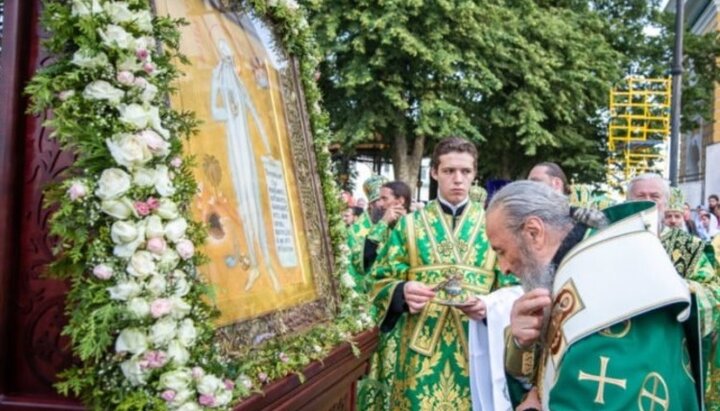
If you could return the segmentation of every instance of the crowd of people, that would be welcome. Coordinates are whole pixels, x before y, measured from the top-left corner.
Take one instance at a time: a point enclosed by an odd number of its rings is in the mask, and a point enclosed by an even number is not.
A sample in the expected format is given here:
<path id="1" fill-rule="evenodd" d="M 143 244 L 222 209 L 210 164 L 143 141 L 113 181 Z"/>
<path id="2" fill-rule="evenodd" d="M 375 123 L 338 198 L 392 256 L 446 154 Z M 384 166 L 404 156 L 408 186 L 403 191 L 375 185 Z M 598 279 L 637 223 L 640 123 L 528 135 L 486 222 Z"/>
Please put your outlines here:
<path id="1" fill-rule="evenodd" d="M 511 182 L 488 199 L 485 191 L 474 185 L 478 156 L 477 148 L 465 139 L 453 137 L 438 142 L 431 160 L 431 177 L 437 181 L 437 198 L 425 204 L 413 202 L 409 186 L 374 175 L 362 183 L 367 202 L 366 209 L 345 198 L 349 205 L 342 215 L 348 231 L 349 269 L 357 293 L 368 295 L 381 334 L 369 374 L 360 384 L 356 402 L 361 410 L 658 410 L 720 410 L 720 360 L 717 355 L 720 324 L 720 280 L 717 275 L 718 261 L 712 242 L 720 248 L 717 224 L 720 208 L 716 194 L 710 196 L 708 210 L 699 209 L 695 219 L 681 192 L 657 174 L 642 174 L 627 183 L 627 201 L 613 205 L 606 199 L 588 195 L 585 187 L 569 185 L 563 170 L 556 163 L 542 162 L 531 169 L 526 180 Z"/>

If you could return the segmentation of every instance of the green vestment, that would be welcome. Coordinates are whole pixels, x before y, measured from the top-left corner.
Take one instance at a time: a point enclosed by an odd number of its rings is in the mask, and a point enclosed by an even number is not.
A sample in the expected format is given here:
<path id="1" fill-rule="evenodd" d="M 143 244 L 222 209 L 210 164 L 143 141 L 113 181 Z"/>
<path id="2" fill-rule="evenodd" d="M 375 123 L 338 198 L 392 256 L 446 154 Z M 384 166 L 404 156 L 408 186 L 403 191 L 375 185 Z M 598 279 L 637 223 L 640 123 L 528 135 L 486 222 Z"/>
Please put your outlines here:
<path id="1" fill-rule="evenodd" d="M 495 255 L 489 246 L 484 228 L 484 211 L 481 205 L 471 201 L 466 205 L 462 215 L 454 218 L 444 213 L 438 201 L 432 201 L 423 209 L 404 217 L 399 221 L 379 255 L 371 273 L 374 284 L 374 304 L 383 318 L 387 314 L 396 287 L 404 281 L 419 281 L 434 287 L 451 276 L 461 275 L 464 293 L 479 295 L 487 294 L 499 286 L 516 283 L 514 277 L 501 275 L 495 271 Z M 432 301 L 418 314 L 402 313 L 392 332 L 398 333 L 398 349 L 389 407 L 394 410 L 467 410 L 471 408 L 471 395 L 469 383 L 468 342 L 468 318 L 458 309 Z"/>
<path id="2" fill-rule="evenodd" d="M 350 251 L 348 270 L 355 283 L 354 290 L 359 293 L 367 293 L 367 281 L 363 266 L 363 253 L 365 240 L 373 227 L 372 220 L 366 210 L 348 230 L 347 245 Z"/>

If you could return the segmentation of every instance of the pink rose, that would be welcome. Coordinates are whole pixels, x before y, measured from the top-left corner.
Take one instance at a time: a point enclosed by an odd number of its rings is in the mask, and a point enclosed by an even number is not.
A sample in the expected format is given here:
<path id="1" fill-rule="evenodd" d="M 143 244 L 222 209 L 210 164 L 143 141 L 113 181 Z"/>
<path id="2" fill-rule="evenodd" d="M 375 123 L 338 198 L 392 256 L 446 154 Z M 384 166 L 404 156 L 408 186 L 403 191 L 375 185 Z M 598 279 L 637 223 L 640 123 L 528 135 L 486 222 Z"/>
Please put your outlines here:
<path id="1" fill-rule="evenodd" d="M 155 318 L 158 318 L 170 313 L 172 308 L 172 304 L 170 300 L 165 298 L 159 298 L 152 302 L 150 306 L 151 315 Z"/>
<path id="2" fill-rule="evenodd" d="M 146 368 L 150 368 L 152 369 L 156 368 L 160 368 L 167 363 L 167 354 L 161 351 L 147 351 L 144 356 L 144 361 L 147 363 Z"/>
<path id="3" fill-rule="evenodd" d="M 204 370 L 200 367 L 197 366 L 192 368 L 191 373 L 192 377 L 197 380 L 200 380 L 205 374 Z"/>
<path id="4" fill-rule="evenodd" d="M 231 390 L 234 388 L 235 384 L 232 380 L 228 379 L 225 379 L 224 382 L 225 387 L 227 390 Z"/>
<path id="5" fill-rule="evenodd" d="M 167 247 L 166 241 L 160 237 L 155 237 L 150 239 L 149 239 L 146 246 L 147 250 L 153 253 L 158 255 L 162 255 L 166 251 Z"/>
<path id="6" fill-rule="evenodd" d="M 170 165 L 175 168 L 179 168 L 182 164 L 182 159 L 179 157 L 175 157 L 171 160 Z"/>
<path id="7" fill-rule="evenodd" d="M 265 381 L 266 383 L 268 379 L 268 375 L 264 372 L 260 372 L 258 375 L 259 380 L 264 383 Z"/>
<path id="8" fill-rule="evenodd" d="M 87 195 L 87 189 L 85 185 L 79 182 L 74 182 L 69 188 L 67 192 L 69 197 L 73 202 Z"/>
<path id="9" fill-rule="evenodd" d="M 154 210 L 158 208 L 160 203 L 159 200 L 153 197 L 149 197 L 145 203 L 151 210 Z"/>
<path id="10" fill-rule="evenodd" d="M 190 258 L 194 255 L 194 245 L 190 240 L 184 239 L 179 241 L 176 245 L 176 250 L 178 254 L 181 258 L 186 260 Z"/>
<path id="11" fill-rule="evenodd" d="M 143 65 L 143 70 L 148 74 L 153 74 L 156 68 L 154 64 L 149 62 Z"/>
<path id="12" fill-rule="evenodd" d="M 161 398 L 166 401 L 169 402 L 173 401 L 176 395 L 176 392 L 172 390 L 166 390 L 161 394 Z"/>
<path id="13" fill-rule="evenodd" d="M 142 89 L 146 88 L 146 87 L 148 84 L 147 80 L 145 78 L 141 77 L 136 77 L 134 81 L 134 85 L 139 88 Z"/>
<path id="14" fill-rule="evenodd" d="M 149 149 L 153 154 L 157 154 L 163 152 L 168 149 L 169 144 L 158 134 L 151 130 L 144 130 L 138 134 L 141 140 L 147 145 Z"/>
<path id="15" fill-rule="evenodd" d="M 120 83 L 124 85 L 129 86 L 134 84 L 135 77 L 134 76 L 130 71 L 124 70 L 118 73 L 116 77 L 116 80 Z"/>
<path id="16" fill-rule="evenodd" d="M 136 50 L 136 55 L 138 59 L 142 61 L 146 60 L 149 56 L 149 51 L 146 49 L 142 48 Z"/>
<path id="17" fill-rule="evenodd" d="M 215 404 L 215 400 L 214 396 L 206 394 L 201 394 L 198 403 L 204 406 L 211 407 Z"/>
<path id="18" fill-rule="evenodd" d="M 289 361 L 289 357 L 284 352 L 280 352 L 278 356 L 278 357 L 283 363 L 287 363 Z"/>
<path id="19" fill-rule="evenodd" d="M 95 275 L 98 279 L 105 280 L 106 280 L 112 277 L 113 273 L 112 269 L 107 265 L 103 264 L 98 264 L 100 265 L 95 266 L 93 270 L 93 275 Z"/>
<path id="20" fill-rule="evenodd" d="M 141 216 L 146 216 L 150 213 L 150 209 L 146 203 L 141 201 L 137 201 L 134 203 L 134 207 L 137 213 Z"/>

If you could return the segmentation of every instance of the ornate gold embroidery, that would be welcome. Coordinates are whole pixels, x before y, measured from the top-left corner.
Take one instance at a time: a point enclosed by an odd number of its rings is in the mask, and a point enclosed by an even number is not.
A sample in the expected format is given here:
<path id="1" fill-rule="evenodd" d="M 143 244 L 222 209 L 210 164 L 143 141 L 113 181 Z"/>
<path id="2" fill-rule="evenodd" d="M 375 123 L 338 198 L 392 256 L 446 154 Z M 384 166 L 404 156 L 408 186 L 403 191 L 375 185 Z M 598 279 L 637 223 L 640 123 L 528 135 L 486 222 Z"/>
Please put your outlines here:
<path id="1" fill-rule="evenodd" d="M 420 405 L 420 410 L 437 411 L 454 411 L 471 409 L 470 398 L 470 394 L 468 389 L 459 387 L 455 380 L 455 376 L 450 367 L 450 363 L 446 362 L 442 372 L 439 377 L 439 383 L 423 387 L 423 392 L 419 395 Z"/>
<path id="2" fill-rule="evenodd" d="M 632 324 L 629 319 L 622 322 L 606 328 L 598 332 L 600 335 L 611 338 L 615 338 L 619 339 L 624 337 L 630 332 Z M 621 326 L 623 328 L 618 329 L 617 326 Z"/>

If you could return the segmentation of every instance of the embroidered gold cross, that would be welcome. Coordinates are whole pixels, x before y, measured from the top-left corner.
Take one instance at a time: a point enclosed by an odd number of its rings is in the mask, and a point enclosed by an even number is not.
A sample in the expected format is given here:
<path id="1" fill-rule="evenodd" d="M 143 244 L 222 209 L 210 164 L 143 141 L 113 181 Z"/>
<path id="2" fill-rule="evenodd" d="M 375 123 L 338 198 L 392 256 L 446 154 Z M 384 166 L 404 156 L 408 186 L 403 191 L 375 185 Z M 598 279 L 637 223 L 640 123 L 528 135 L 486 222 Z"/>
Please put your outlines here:
<path id="1" fill-rule="evenodd" d="M 626 379 L 618 379 L 606 377 L 607 371 L 607 366 L 609 361 L 609 357 L 600 356 L 600 375 L 593 375 L 580 371 L 578 378 L 579 382 L 584 380 L 597 382 L 598 386 L 597 394 L 594 400 L 595 403 L 604 404 L 604 394 L 605 384 L 610 384 L 618 386 L 625 390 L 626 388 Z"/>

